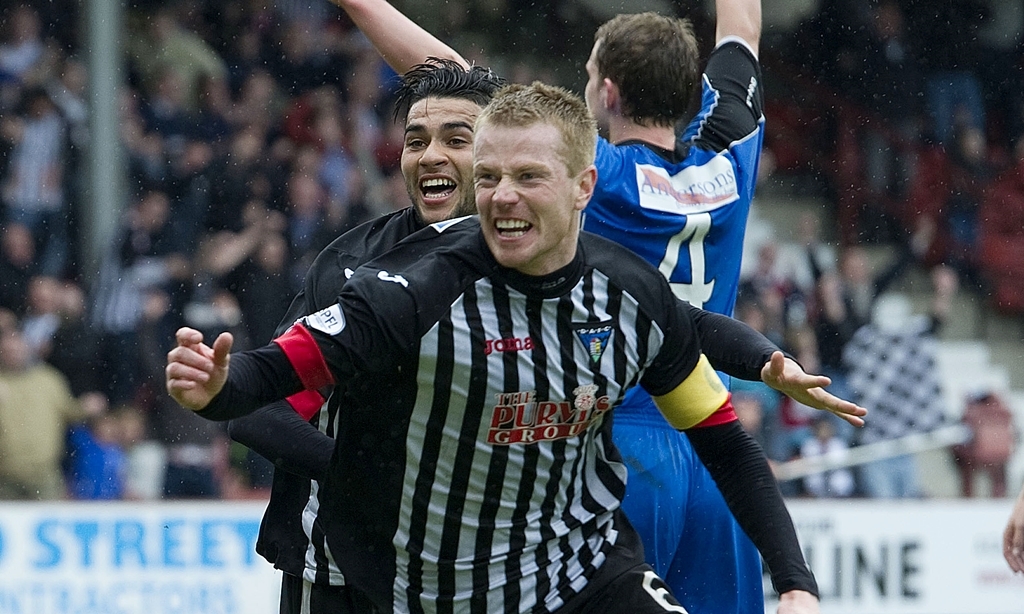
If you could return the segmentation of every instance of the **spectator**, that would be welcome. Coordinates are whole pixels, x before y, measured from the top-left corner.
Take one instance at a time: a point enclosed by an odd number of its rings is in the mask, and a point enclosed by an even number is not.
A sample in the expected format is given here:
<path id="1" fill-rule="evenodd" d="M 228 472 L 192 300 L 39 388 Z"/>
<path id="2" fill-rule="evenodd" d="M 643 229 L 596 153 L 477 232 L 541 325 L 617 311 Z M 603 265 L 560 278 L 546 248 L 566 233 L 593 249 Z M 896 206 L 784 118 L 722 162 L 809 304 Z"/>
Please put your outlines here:
<path id="1" fill-rule="evenodd" d="M 340 221 L 330 219 L 325 190 L 313 175 L 303 172 L 293 172 L 287 182 L 287 212 L 288 222 L 287 235 L 290 252 L 292 256 L 291 277 L 294 287 L 299 287 L 304 274 L 320 250 L 336 237 L 341 227 Z"/>
<path id="2" fill-rule="evenodd" d="M 25 341 L 28 344 L 32 361 L 45 360 L 52 353 L 53 339 L 60 325 L 60 316 L 62 285 L 59 280 L 48 276 L 35 276 L 29 282 L 26 312 L 22 319 L 22 330 Z"/>
<path id="3" fill-rule="evenodd" d="M 819 416 L 812 423 L 812 436 L 806 439 L 800 447 L 800 457 L 805 458 L 823 457 L 831 461 L 842 460 L 848 449 L 848 442 L 836 435 L 834 424 L 824 416 Z M 804 478 L 803 483 L 805 493 L 815 498 L 839 498 L 848 497 L 853 494 L 855 485 L 853 471 L 847 468 L 840 468 L 810 475 Z"/>
<path id="4" fill-rule="evenodd" d="M 82 500 L 117 500 L 123 498 L 126 473 L 126 457 L 120 441 L 120 422 L 118 417 L 110 413 L 105 413 L 91 418 L 83 423 L 72 425 L 69 429 L 67 440 L 67 484 L 70 498 Z"/>
<path id="5" fill-rule="evenodd" d="M 989 17 L 989 8 L 984 0 L 950 0 L 946 2 L 934 3 L 921 0 L 909 0 L 906 11 L 915 18 L 909 23 L 917 61 L 925 71 L 925 105 L 930 118 L 930 132 L 936 144 L 948 147 L 954 136 L 956 126 L 961 123 L 982 131 L 986 130 L 986 112 L 981 84 L 976 72 L 980 57 L 979 30 Z"/>
<path id="6" fill-rule="evenodd" d="M 66 494 L 61 465 L 65 448 L 65 434 L 68 426 L 86 419 L 88 411 L 103 411 L 101 406 L 82 407 L 71 393 L 66 379 L 54 368 L 44 363 L 33 363 L 27 343 L 18 329 L 11 327 L 0 331 L 0 408 L 0 499 L 33 500 L 64 499 Z"/>
<path id="7" fill-rule="evenodd" d="M 6 15 L 3 41 L 0 45 L 0 82 L 5 78 L 21 79 L 42 58 L 45 48 L 41 35 L 41 23 L 38 13 L 27 4 L 15 4 Z"/>
<path id="8" fill-rule="evenodd" d="M 9 310 L 19 315 L 23 314 L 27 306 L 27 297 L 29 281 L 37 272 L 35 241 L 29 228 L 21 223 L 12 222 L 0 225 L 0 308 Z"/>
<path id="9" fill-rule="evenodd" d="M 185 104 L 186 91 L 181 76 L 171 67 L 165 66 L 160 68 L 153 81 L 152 88 L 148 91 L 140 108 L 141 115 L 144 121 L 144 128 L 147 133 L 155 133 L 163 140 L 165 151 L 170 157 L 176 157 L 182 154 L 185 143 L 194 127 L 194 120 Z"/>
<path id="10" fill-rule="evenodd" d="M 106 389 L 106 374 L 95 358 L 101 355 L 101 336 L 89 323 L 86 312 L 87 300 L 84 288 L 73 282 L 64 282 L 61 287 L 57 312 L 59 319 L 59 325 L 52 337 L 51 349 L 45 359 L 66 377 L 73 395 L 79 397 L 88 393 L 103 394 Z"/>
<path id="11" fill-rule="evenodd" d="M 195 33 L 184 28 L 171 7 L 160 7 L 151 18 L 142 36 L 137 35 L 128 37 L 128 50 L 133 63 L 143 78 L 144 82 L 154 82 L 169 73 L 177 74 L 182 89 L 181 100 L 186 110 L 192 112 L 198 108 L 200 84 L 204 76 L 222 79 L 227 77 L 227 67 L 223 60 L 210 45 Z"/>
<path id="12" fill-rule="evenodd" d="M 64 272 L 68 257 L 67 211 L 64 191 L 66 152 L 66 125 L 46 91 L 35 87 L 24 94 L 24 113 L 0 120 L 0 136 L 13 144 L 8 170 L 2 186 L 6 220 L 22 223 L 31 231 L 38 250 L 38 262 L 42 273 L 60 277 Z"/>
<path id="13" fill-rule="evenodd" d="M 907 298 L 896 294 L 886 294 L 875 301 L 870 322 L 858 330 L 843 350 L 843 360 L 849 371 L 849 385 L 855 402 L 869 410 L 871 418 L 858 432 L 860 444 L 867 444 L 894 439 L 913 433 L 926 433 L 944 424 L 945 415 L 935 356 L 935 335 L 948 316 L 957 285 L 956 273 L 946 267 L 936 267 L 932 272 L 934 295 L 931 317 L 914 316 Z M 915 461 L 912 455 L 902 455 L 865 464 L 861 469 L 862 486 L 867 495 L 878 498 L 919 498 L 924 495 L 919 483 Z"/>
<path id="14" fill-rule="evenodd" d="M 847 382 L 847 366 L 844 361 L 844 349 L 859 329 L 869 323 L 875 299 L 891 285 L 911 263 L 912 259 L 899 251 L 893 262 L 877 274 L 873 271 L 866 248 L 857 245 L 845 248 L 841 253 L 837 271 L 819 274 L 816 289 L 816 300 L 817 310 L 811 322 L 817 346 L 817 354 L 820 361 L 820 372 L 832 379 L 831 391 L 842 398 L 851 398 Z M 836 423 L 841 436 L 848 440 L 852 437 L 852 430 Z"/>
<path id="15" fill-rule="evenodd" d="M 989 186 L 994 174 L 988 156 L 987 142 L 983 131 L 965 124 L 956 133 L 950 158 L 952 165 L 950 176 L 950 192 L 945 203 L 945 223 L 950 240 L 946 260 L 972 288 L 981 289 L 976 255 L 978 246 L 978 212 L 984 192 Z"/>
<path id="16" fill-rule="evenodd" d="M 163 452 L 160 496 L 165 499 L 213 499 L 221 496 L 221 481 L 227 466 L 228 442 L 224 426 L 210 423 L 180 409 L 165 393 L 162 383 L 164 359 L 172 341 L 165 332 L 163 324 L 167 319 L 169 305 L 164 295 L 150 294 L 146 303 L 144 317 L 138 328 L 137 342 L 141 363 L 141 383 L 153 438 L 160 444 Z M 237 304 L 229 292 L 218 290 L 206 301 L 192 303 L 191 308 L 186 310 L 185 321 L 202 329 L 227 327 L 242 340 L 243 347 L 247 345 Z"/>
<path id="17" fill-rule="evenodd" d="M 784 262 L 780 260 L 780 246 L 776 240 L 768 240 L 760 245 L 757 251 L 757 260 L 752 270 L 743 276 L 739 287 L 738 294 L 758 303 L 762 311 L 764 322 L 762 333 L 781 347 L 786 347 L 787 331 L 791 316 L 802 321 L 803 298 L 800 294 Z M 797 313 L 790 311 L 795 306 Z"/>
<path id="18" fill-rule="evenodd" d="M 896 204 L 902 202 L 916 166 L 915 151 L 920 141 L 922 76 L 905 27 L 904 11 L 897 0 L 883 0 L 872 8 L 865 35 L 857 41 L 858 51 L 863 63 L 856 71 L 858 78 L 850 92 L 870 114 L 865 123 L 862 140 L 865 156 L 865 177 L 871 200 L 868 208 L 874 208 L 877 216 L 866 221 L 865 228 L 873 222 L 882 223 L 894 216 Z"/>
<path id="19" fill-rule="evenodd" d="M 173 295 L 189 272 L 189 263 L 172 229 L 170 201 L 166 193 L 154 189 L 144 193 L 131 207 L 127 215 L 128 220 L 115 247 L 114 253 L 108 254 L 95 296 L 94 321 L 103 335 L 103 352 L 101 357 L 109 374 L 108 397 L 113 404 L 120 405 L 133 401 L 139 382 L 138 368 L 140 363 L 137 330 L 142 320 L 146 301 L 154 293 L 163 294 L 169 299 L 179 300 Z M 168 320 L 164 334 L 167 339 L 173 326 Z"/>
<path id="20" fill-rule="evenodd" d="M 1005 497 L 1007 492 L 1007 466 L 1015 450 L 1017 437 L 1012 411 L 1000 395 L 989 390 L 968 397 L 962 420 L 971 432 L 970 440 L 952 449 L 954 459 L 961 476 L 961 492 L 964 497 L 974 497 L 974 478 L 977 473 L 983 473 L 988 476 L 991 486 L 991 496 L 997 498 Z"/>

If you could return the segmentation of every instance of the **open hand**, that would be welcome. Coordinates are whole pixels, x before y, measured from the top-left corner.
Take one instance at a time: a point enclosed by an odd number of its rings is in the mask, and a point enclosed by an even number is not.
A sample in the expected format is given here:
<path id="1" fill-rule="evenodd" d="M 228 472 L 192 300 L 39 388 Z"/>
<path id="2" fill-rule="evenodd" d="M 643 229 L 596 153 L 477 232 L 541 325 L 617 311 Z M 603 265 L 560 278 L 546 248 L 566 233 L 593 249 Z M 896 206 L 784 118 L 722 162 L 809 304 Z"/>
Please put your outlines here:
<path id="1" fill-rule="evenodd" d="M 776 351 L 763 367 L 761 373 L 762 381 L 774 389 L 785 394 L 795 401 L 812 408 L 831 412 L 855 426 L 859 427 L 865 425 L 862 417 L 868 413 L 866 409 L 829 393 L 824 388 L 832 383 L 829 377 L 821 375 L 809 375 L 793 360 L 785 357 L 784 353 Z"/>

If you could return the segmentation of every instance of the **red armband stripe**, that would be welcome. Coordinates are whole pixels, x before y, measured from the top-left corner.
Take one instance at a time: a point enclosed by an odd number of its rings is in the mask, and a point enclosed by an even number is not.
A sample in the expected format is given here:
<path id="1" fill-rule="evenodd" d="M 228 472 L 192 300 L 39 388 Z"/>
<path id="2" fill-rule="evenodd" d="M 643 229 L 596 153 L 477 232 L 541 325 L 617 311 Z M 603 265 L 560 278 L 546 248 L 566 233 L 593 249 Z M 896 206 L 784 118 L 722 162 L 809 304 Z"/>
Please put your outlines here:
<path id="1" fill-rule="evenodd" d="M 694 428 L 716 426 L 738 420 L 731 402 L 731 392 L 725 402 L 713 413 L 704 420 L 693 427 Z"/>
<path id="2" fill-rule="evenodd" d="M 305 390 L 285 398 L 286 402 L 306 421 L 310 420 L 319 411 L 323 404 L 324 399 L 318 391 L 312 390 Z"/>
<path id="3" fill-rule="evenodd" d="M 325 386 L 334 385 L 334 379 L 318 346 L 309 331 L 301 323 L 296 323 L 282 335 L 273 341 L 282 349 L 306 390 L 317 390 Z"/>

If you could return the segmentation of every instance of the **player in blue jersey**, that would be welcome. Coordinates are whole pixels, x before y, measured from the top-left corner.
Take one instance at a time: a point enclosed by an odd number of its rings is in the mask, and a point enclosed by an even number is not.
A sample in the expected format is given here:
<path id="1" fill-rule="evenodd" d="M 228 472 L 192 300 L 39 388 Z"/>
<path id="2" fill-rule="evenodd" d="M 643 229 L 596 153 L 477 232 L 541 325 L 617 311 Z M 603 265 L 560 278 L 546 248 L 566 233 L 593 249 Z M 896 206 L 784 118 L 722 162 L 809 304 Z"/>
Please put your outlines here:
<path id="1" fill-rule="evenodd" d="M 584 229 L 618 241 L 659 268 L 677 295 L 698 307 L 731 316 L 736 299 L 744 233 L 754 189 L 763 137 L 761 74 L 756 60 L 761 10 L 757 1 L 718 0 L 716 46 L 698 83 L 696 41 L 687 23 L 654 15 L 620 15 L 600 27 L 588 65 L 587 102 L 610 139 L 597 144 L 598 187 L 584 217 Z M 648 561 L 661 574 L 683 604 L 694 611 L 762 613 L 764 606 L 760 555 L 730 513 L 717 487 L 685 436 L 665 425 L 649 395 L 634 389 L 616 411 L 614 439 L 630 472 L 624 510 L 642 537 Z M 701 88 L 701 108 L 677 141 L 675 127 L 685 115 L 691 86 Z M 639 49 L 648 62 L 637 63 Z"/>

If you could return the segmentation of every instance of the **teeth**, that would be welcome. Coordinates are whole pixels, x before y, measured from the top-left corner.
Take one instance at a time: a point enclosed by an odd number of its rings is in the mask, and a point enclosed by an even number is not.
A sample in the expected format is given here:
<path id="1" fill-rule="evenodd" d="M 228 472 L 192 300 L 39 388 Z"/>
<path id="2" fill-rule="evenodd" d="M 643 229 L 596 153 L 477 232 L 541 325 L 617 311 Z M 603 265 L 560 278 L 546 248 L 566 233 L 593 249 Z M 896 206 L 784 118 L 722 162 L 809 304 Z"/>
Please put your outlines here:
<path id="1" fill-rule="evenodd" d="M 438 178 L 432 179 L 424 180 L 421 185 L 425 188 L 436 187 L 452 187 L 455 185 L 453 181 L 445 178 Z"/>
<path id="2" fill-rule="evenodd" d="M 524 230 L 529 228 L 531 224 L 523 220 L 514 220 L 504 219 L 495 221 L 495 226 L 500 230 Z"/>

